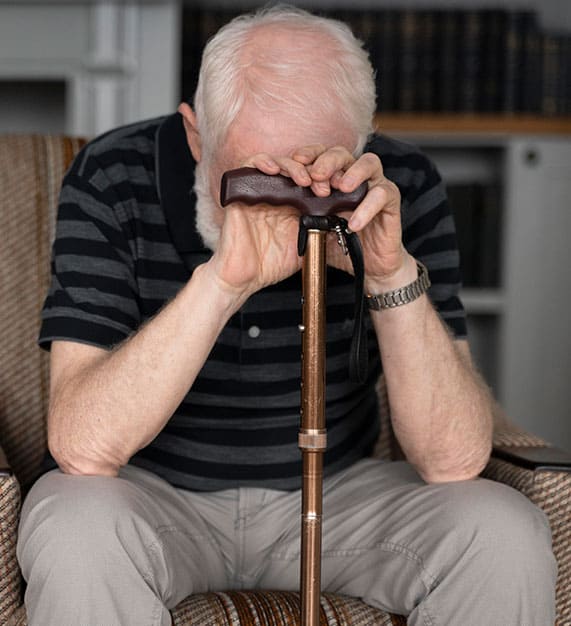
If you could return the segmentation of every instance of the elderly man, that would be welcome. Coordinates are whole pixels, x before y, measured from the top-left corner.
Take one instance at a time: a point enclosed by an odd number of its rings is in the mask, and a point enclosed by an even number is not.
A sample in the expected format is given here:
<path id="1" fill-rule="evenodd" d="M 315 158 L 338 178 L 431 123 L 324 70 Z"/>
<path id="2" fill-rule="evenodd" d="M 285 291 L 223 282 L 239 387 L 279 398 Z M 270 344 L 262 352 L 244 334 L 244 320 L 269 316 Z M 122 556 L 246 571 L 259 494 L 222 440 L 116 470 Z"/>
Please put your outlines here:
<path id="1" fill-rule="evenodd" d="M 414 148 L 371 133 L 375 101 L 373 74 L 367 56 L 345 26 L 293 9 L 279 8 L 236 19 L 215 35 L 205 50 L 194 106 L 183 102 L 175 115 L 114 130 L 90 143 L 77 158 L 64 180 L 54 252 L 52 285 L 44 309 L 40 344 L 51 349 L 51 400 L 48 423 L 49 448 L 59 468 L 46 473 L 33 488 L 24 505 L 18 551 L 27 586 L 26 599 L 30 625 L 170 625 L 169 610 L 189 594 L 214 588 L 298 588 L 300 455 L 297 446 L 299 387 L 300 260 L 296 248 L 299 215 L 292 207 L 220 205 L 219 188 L 222 172 L 245 164 L 272 176 L 281 173 L 323 197 L 334 188 L 349 192 L 366 180 L 370 191 L 348 220 L 363 242 L 367 293 L 384 294 L 430 277 L 433 285 L 428 295 L 419 287 L 399 308 L 370 310 L 370 373 L 364 385 L 349 381 L 347 370 L 353 291 L 350 267 L 334 242 L 329 246 L 327 412 L 330 441 L 325 460 L 323 564 L 323 589 L 358 596 L 372 605 L 406 615 L 411 625 L 545 625 L 553 623 L 555 569 L 548 526 L 542 514 L 514 490 L 477 478 L 490 453 L 492 400 L 471 363 L 458 291 L 459 279 L 453 227 L 441 181 L 432 165 Z M 387 382 L 393 426 L 408 462 L 386 463 L 369 458 L 379 431 L 375 384 L 381 369 Z"/>

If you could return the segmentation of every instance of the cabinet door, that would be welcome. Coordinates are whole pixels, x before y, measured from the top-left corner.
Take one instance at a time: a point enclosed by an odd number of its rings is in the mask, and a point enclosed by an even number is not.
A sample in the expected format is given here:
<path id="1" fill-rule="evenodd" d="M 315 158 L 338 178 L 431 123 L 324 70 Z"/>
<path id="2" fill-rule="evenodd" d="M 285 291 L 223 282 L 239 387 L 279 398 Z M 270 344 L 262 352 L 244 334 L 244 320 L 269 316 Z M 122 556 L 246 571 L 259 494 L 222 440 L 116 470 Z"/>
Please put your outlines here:
<path id="1" fill-rule="evenodd" d="M 516 422 L 558 445 L 571 450 L 571 208 L 571 144 L 570 140 L 519 138 L 509 142 L 506 163 L 506 211 L 504 260 L 506 299 L 505 314 L 502 321 L 501 364 L 501 400 L 507 411 Z"/>

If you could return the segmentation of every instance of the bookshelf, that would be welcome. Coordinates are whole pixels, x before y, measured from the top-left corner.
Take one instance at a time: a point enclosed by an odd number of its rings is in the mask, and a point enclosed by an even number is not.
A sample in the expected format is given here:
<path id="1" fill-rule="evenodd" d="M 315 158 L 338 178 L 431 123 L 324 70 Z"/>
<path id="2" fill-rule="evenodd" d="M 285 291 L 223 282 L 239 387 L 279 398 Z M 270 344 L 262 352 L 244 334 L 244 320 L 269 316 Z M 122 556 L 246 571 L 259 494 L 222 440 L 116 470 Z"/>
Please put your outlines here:
<path id="1" fill-rule="evenodd" d="M 420 146 L 436 163 L 450 191 L 461 185 L 495 185 L 499 190 L 499 209 L 501 213 L 497 236 L 497 284 L 464 288 L 462 298 L 467 311 L 471 347 L 476 362 L 504 408 L 518 423 L 567 449 L 571 449 L 571 428 L 568 417 L 571 404 L 571 334 L 568 327 L 568 312 L 571 308 L 571 274 L 568 269 L 569 239 L 571 232 L 571 117 L 550 118 L 500 115 L 379 114 L 375 122 L 382 132 Z M 451 203 L 457 221 L 461 221 L 463 206 Z M 489 252 L 486 241 L 481 241 L 475 252 L 480 255 Z"/>
<path id="2" fill-rule="evenodd" d="M 429 140 L 435 133 L 442 134 L 449 139 L 464 135 L 483 135 L 485 143 L 490 143 L 494 135 L 512 135 L 535 134 L 547 135 L 558 134 L 571 135 L 571 116 L 549 117 L 536 115 L 514 114 L 444 114 L 422 113 L 411 114 L 379 113 L 375 121 L 377 128 L 388 134 L 395 132 L 400 134 L 409 133 L 416 138 L 423 137 Z"/>

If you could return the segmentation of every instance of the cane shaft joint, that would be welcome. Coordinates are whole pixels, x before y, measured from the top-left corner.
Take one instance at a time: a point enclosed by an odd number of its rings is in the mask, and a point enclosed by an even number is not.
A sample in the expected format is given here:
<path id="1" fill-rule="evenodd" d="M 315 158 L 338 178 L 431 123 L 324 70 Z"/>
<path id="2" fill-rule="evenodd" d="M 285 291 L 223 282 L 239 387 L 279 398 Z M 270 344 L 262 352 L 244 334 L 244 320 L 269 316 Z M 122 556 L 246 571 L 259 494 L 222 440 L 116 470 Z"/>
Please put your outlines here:
<path id="1" fill-rule="evenodd" d="M 301 429 L 298 436 L 298 442 L 299 448 L 303 451 L 323 452 L 326 450 L 327 442 L 327 435 L 325 429 Z"/>

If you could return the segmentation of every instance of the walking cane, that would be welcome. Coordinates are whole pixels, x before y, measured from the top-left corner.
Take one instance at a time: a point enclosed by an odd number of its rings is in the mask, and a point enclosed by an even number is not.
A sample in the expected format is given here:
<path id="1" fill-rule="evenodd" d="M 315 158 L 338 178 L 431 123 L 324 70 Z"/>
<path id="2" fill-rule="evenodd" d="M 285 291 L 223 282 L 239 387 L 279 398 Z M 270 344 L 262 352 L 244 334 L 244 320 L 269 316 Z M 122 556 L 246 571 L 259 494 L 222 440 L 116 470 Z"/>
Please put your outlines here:
<path id="1" fill-rule="evenodd" d="M 280 175 L 267 175 L 253 168 L 244 167 L 227 172 L 222 176 L 221 193 L 221 206 L 237 201 L 249 204 L 287 205 L 296 207 L 301 212 L 297 251 L 303 256 L 302 273 L 302 332 L 301 423 L 298 442 L 302 453 L 302 517 L 301 540 L 301 626 L 319 626 L 321 565 L 323 455 L 326 448 L 325 399 L 325 371 L 326 241 L 327 233 L 334 231 L 344 252 L 351 255 L 356 278 L 355 328 L 351 350 L 350 372 L 353 379 L 363 382 L 366 368 L 366 348 L 362 331 L 363 291 L 363 278 L 364 272 L 361 248 L 357 236 L 348 229 L 346 220 L 334 214 L 338 211 L 353 210 L 365 196 L 368 186 L 364 183 L 352 193 L 344 194 L 334 189 L 328 197 L 316 197 L 309 188 L 297 186 L 291 179 Z"/>

